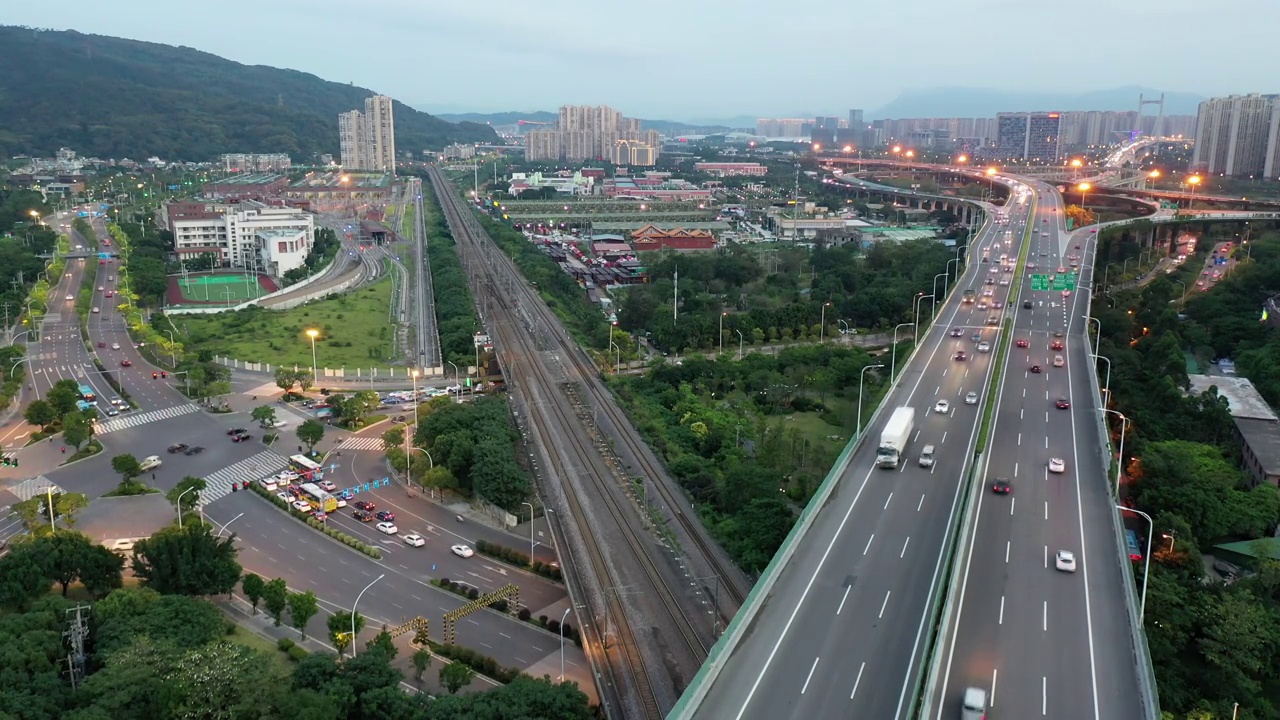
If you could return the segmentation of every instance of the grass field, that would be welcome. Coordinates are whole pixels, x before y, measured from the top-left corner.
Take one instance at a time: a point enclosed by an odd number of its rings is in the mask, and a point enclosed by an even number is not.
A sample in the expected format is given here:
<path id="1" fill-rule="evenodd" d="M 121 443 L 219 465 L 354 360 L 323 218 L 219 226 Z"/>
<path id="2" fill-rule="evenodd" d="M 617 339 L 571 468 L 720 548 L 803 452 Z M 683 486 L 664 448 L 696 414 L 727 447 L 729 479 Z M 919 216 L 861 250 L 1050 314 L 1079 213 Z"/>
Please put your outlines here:
<path id="1" fill-rule="evenodd" d="M 185 315 L 173 317 L 188 353 L 204 350 L 245 361 L 269 363 L 273 365 L 310 367 L 312 363 L 311 341 L 306 332 L 309 328 L 319 331 L 315 344 L 317 365 L 322 368 L 355 368 L 388 367 L 395 327 L 387 320 L 392 286 L 389 278 L 367 287 L 287 310 L 267 310 L 255 307 L 244 310 L 213 315 Z"/>
<path id="2" fill-rule="evenodd" d="M 236 626 L 234 631 L 225 639 L 229 642 L 262 652 L 267 655 L 275 666 L 284 673 L 291 673 L 294 665 L 284 652 L 279 650 L 276 643 L 240 626 Z M 297 641 L 299 637 L 295 634 L 290 638 Z M 264 612 L 260 605 L 258 613 Z"/>
<path id="3" fill-rule="evenodd" d="M 275 291 L 274 283 L 259 276 L 247 276 L 240 274 L 221 273 L 200 275 L 190 274 L 185 279 L 179 276 L 170 276 L 169 281 L 170 289 L 169 296 L 171 305 L 186 304 L 238 304 L 264 296 Z"/>

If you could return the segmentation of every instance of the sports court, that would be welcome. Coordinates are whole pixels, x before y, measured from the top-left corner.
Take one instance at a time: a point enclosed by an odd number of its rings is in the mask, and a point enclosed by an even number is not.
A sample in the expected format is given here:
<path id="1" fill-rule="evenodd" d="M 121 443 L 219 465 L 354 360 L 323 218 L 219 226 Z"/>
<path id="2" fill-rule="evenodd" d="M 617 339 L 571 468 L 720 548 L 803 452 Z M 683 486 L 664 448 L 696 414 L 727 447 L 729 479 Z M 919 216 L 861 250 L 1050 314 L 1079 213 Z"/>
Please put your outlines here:
<path id="1" fill-rule="evenodd" d="M 267 275 L 238 272 L 217 272 L 213 273 L 188 273 L 185 277 L 181 274 L 168 276 L 168 306 L 197 305 L 235 305 L 267 295 L 279 289 L 275 282 Z"/>

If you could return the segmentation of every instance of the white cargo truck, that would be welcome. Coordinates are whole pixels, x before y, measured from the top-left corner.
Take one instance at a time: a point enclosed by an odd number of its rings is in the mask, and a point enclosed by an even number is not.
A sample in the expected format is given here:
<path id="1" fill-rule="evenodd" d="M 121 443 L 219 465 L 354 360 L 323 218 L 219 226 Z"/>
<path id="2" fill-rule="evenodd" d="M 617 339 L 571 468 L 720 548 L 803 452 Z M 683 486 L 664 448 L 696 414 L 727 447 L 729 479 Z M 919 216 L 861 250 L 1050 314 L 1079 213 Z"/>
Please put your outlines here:
<path id="1" fill-rule="evenodd" d="M 878 449 L 876 462 L 879 468 L 894 468 L 898 467 L 910 435 L 914 428 L 914 418 L 915 412 L 912 407 L 904 406 L 895 409 L 884 428 Z"/>

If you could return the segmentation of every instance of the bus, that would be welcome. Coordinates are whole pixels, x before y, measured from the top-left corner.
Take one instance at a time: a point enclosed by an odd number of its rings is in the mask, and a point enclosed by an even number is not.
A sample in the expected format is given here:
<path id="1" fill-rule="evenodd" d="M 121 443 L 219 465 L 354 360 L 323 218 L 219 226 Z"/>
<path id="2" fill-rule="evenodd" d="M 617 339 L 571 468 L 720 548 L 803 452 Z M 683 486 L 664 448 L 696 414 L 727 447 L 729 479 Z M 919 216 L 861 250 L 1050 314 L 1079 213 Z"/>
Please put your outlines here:
<path id="1" fill-rule="evenodd" d="M 82 400 L 89 403 L 94 403 L 96 400 L 96 395 L 91 387 L 87 385 L 81 384 L 78 388 L 78 392 Z"/>
<path id="2" fill-rule="evenodd" d="M 321 511 L 328 514 L 336 511 L 338 507 L 336 498 L 313 483 L 304 483 L 299 488 L 302 499 L 311 505 L 314 510 Z"/>
<path id="3" fill-rule="evenodd" d="M 1125 529 L 1125 538 L 1126 546 L 1130 561 L 1138 562 L 1144 558 L 1140 548 L 1137 535 L 1135 531 L 1131 529 Z"/>
<path id="4" fill-rule="evenodd" d="M 307 479 L 310 480 L 314 478 L 314 474 L 322 468 L 321 465 L 303 455 L 294 455 L 289 458 L 290 467 Z"/>
<path id="5" fill-rule="evenodd" d="M 96 406 L 90 403 L 83 400 L 77 400 L 76 405 L 77 409 L 81 412 L 86 412 L 90 410 L 96 410 Z"/>

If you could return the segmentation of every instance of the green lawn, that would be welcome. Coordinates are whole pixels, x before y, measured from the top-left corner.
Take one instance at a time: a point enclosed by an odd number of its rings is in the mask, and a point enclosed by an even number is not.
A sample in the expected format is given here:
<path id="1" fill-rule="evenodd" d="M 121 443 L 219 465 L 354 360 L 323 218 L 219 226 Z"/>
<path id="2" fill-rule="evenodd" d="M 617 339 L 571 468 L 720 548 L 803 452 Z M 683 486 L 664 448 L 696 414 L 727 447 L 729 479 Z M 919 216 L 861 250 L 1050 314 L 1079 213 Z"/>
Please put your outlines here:
<path id="1" fill-rule="evenodd" d="M 408 238 L 412 237 L 413 224 L 415 220 L 415 205 L 412 203 L 406 203 L 404 210 L 400 234 Z"/>
<path id="2" fill-rule="evenodd" d="M 233 633 L 227 636 L 227 641 L 260 651 L 269 656 L 272 661 L 283 673 L 290 674 L 293 670 L 293 664 L 285 653 L 281 652 L 275 643 L 249 630 L 237 625 Z M 291 638 L 297 641 L 296 634 Z M 264 612 L 259 607 L 259 613 Z"/>
<path id="3" fill-rule="evenodd" d="M 394 326 L 387 320 L 392 284 L 388 278 L 370 286 L 287 310 L 269 310 L 255 307 L 231 313 L 174 316 L 174 324 L 183 334 L 182 341 L 188 354 L 204 350 L 245 361 L 269 363 L 273 365 L 310 367 L 312 363 L 311 341 L 306 332 L 310 328 L 319 331 L 315 343 L 317 365 L 322 368 L 355 368 L 387 367 L 395 358 L 389 358 L 393 346 Z"/>

